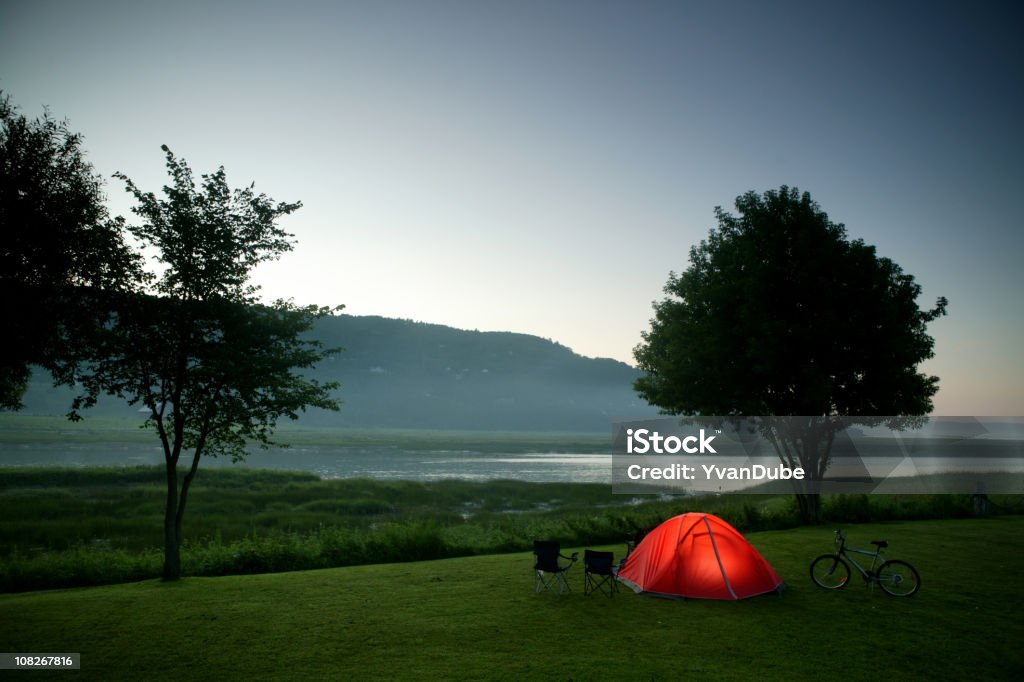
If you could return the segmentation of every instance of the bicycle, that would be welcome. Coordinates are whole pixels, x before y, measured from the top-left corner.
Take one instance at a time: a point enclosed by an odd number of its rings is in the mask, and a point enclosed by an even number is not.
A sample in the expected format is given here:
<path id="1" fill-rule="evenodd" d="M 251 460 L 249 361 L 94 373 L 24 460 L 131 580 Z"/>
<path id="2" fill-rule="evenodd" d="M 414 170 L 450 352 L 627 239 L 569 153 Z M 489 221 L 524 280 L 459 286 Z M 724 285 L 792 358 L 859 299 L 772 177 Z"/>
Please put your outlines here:
<path id="1" fill-rule="evenodd" d="M 835 543 L 839 545 L 835 553 L 822 555 L 816 558 L 810 565 L 810 575 L 813 582 L 823 589 L 836 590 L 844 588 L 850 579 L 850 570 L 847 560 L 853 565 L 867 583 L 878 583 L 887 594 L 894 596 L 910 597 L 920 589 L 920 577 L 916 569 L 907 562 L 899 560 L 885 560 L 881 551 L 889 546 L 886 540 L 875 540 L 870 542 L 877 547 L 874 552 L 845 546 L 846 536 L 841 529 L 835 531 Z M 871 566 L 865 570 L 850 553 L 856 553 L 872 557 Z M 876 572 L 875 567 L 879 559 L 883 559 Z"/>

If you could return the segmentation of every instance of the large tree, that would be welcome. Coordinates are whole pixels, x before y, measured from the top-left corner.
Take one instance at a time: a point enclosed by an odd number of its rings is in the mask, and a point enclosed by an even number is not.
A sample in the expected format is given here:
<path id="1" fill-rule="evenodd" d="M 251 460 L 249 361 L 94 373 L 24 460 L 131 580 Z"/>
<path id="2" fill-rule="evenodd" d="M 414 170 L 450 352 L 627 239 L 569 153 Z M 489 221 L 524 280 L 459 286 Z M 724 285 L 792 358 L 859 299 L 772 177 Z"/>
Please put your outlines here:
<path id="1" fill-rule="evenodd" d="M 171 183 L 163 188 L 164 198 L 143 191 L 122 174 L 118 174 L 138 203 L 134 211 L 144 222 L 128 227 L 141 243 L 156 253 L 161 266 L 159 276 L 152 276 L 147 289 L 115 300 L 116 318 L 84 348 L 74 379 L 84 392 L 75 401 L 74 410 L 90 406 L 101 393 L 115 394 L 146 409 L 147 425 L 155 428 L 164 453 L 166 480 L 164 579 L 173 580 L 181 576 L 182 523 L 191 486 L 203 455 L 244 458 L 249 444 L 268 445 L 279 417 L 294 418 L 307 407 L 339 409 L 330 393 L 337 385 L 320 383 L 295 372 L 310 367 L 330 353 L 305 335 L 317 318 L 330 314 L 332 309 L 313 306 L 301 308 L 283 300 L 267 306 L 256 301 L 257 289 L 249 281 L 252 268 L 291 249 L 291 237 L 276 222 L 300 207 L 300 203 L 277 203 L 249 188 L 230 190 L 223 167 L 203 178 L 198 189 L 189 166 L 163 147 Z"/>
<path id="2" fill-rule="evenodd" d="M 104 205 L 102 178 L 84 158 L 81 135 L 71 132 L 66 121 L 57 121 L 47 112 L 35 120 L 18 113 L 8 97 L 0 93 L 0 306 L 5 329 L 4 351 L 0 360 L 0 408 L 18 409 L 33 365 L 66 371 L 67 349 L 81 343 L 81 335 L 106 321 L 107 310 L 101 300 L 106 292 L 128 290 L 140 275 L 140 258 L 125 241 L 123 220 L 110 217 Z"/>
<path id="3" fill-rule="evenodd" d="M 737 216 L 716 207 L 717 229 L 690 251 L 690 265 L 682 274 L 670 273 L 663 300 L 654 304 L 655 316 L 633 354 L 645 374 L 634 385 L 640 395 L 670 415 L 799 416 L 804 420 L 775 421 L 770 434 L 785 465 L 802 466 L 810 477 L 809 487 L 796 490 L 803 520 L 816 523 L 820 516 L 820 503 L 814 487 L 828 467 L 838 416 L 894 416 L 928 414 L 939 379 L 917 371 L 918 364 L 933 356 L 933 342 L 925 326 L 946 312 L 946 300 L 940 297 L 932 310 L 921 311 L 916 302 L 921 290 L 914 278 L 861 240 L 848 240 L 844 225 L 832 222 L 808 194 L 783 185 L 778 191 L 749 192 L 736 199 Z"/>

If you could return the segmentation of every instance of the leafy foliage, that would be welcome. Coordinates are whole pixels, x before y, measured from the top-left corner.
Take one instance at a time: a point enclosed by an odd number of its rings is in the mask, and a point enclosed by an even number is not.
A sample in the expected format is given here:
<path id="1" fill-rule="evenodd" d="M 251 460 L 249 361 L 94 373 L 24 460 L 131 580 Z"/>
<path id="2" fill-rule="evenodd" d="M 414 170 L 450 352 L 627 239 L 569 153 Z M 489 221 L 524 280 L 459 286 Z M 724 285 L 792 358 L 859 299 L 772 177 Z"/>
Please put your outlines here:
<path id="1" fill-rule="evenodd" d="M 326 307 L 301 307 L 281 300 L 272 305 L 259 305 L 248 277 L 255 264 L 276 258 L 291 247 L 290 236 L 277 226 L 275 221 L 299 208 L 300 203 L 276 203 L 250 188 L 230 190 L 223 167 L 203 177 L 198 189 L 188 165 L 163 146 L 172 185 L 164 187 L 164 199 L 140 189 L 123 174 L 118 174 L 139 203 L 134 210 L 144 223 L 127 228 L 143 245 L 154 249 L 163 271 L 139 281 L 148 290 L 114 298 L 115 320 L 83 347 L 82 369 L 74 378 L 84 391 L 74 401 L 73 414 L 94 404 L 100 393 L 112 393 L 144 408 L 148 425 L 156 428 L 163 448 L 167 475 L 167 496 L 165 520 L 165 579 L 179 577 L 182 522 L 190 486 L 203 455 L 243 458 L 250 440 L 266 446 L 280 417 L 294 418 L 308 406 L 337 410 L 339 406 L 329 393 L 337 385 L 306 378 L 294 370 L 308 369 L 332 351 L 303 336 L 316 320 L 333 312 Z M 179 482 L 177 467 L 184 452 L 191 462 Z"/>
<path id="2" fill-rule="evenodd" d="M 680 274 L 671 273 L 664 290 L 667 298 L 655 304 L 655 317 L 633 354 L 644 374 L 634 385 L 640 395 L 670 414 L 810 416 L 803 427 L 776 434 L 784 463 L 802 462 L 814 478 L 824 475 L 833 438 L 829 416 L 924 415 L 931 410 L 939 379 L 917 371 L 917 365 L 933 355 L 934 340 L 927 334 L 927 324 L 946 313 L 946 298 L 939 298 L 934 309 L 922 312 L 916 302 L 921 290 L 914 278 L 861 240 L 848 241 L 844 225 L 831 222 L 809 194 L 785 186 L 759 195 L 751 191 L 736 199 L 737 217 L 717 207 L 718 228 L 690 252 L 690 268 Z"/>
<path id="3" fill-rule="evenodd" d="M 221 300 L 187 302 L 171 298 L 148 296 L 135 298 L 119 309 L 118 325 L 105 339 L 97 356 L 79 379 L 86 392 L 76 400 L 75 409 L 87 407 L 101 391 L 114 394 L 147 409 L 147 425 L 155 426 L 172 457 L 184 450 L 197 450 L 199 454 L 231 456 L 235 461 L 244 458 L 248 441 L 269 444 L 275 422 L 282 417 L 293 419 L 308 405 L 337 410 L 337 403 L 327 395 L 337 384 L 316 382 L 295 373 L 296 369 L 309 368 L 326 354 L 317 342 L 300 340 L 315 318 L 328 312 L 316 307 L 301 308 L 284 302 L 268 306 Z"/>
<path id="4" fill-rule="evenodd" d="M 691 266 L 682 274 L 671 273 L 664 290 L 668 297 L 655 305 L 655 317 L 634 354 L 645 375 L 636 382 L 637 392 L 670 414 L 771 415 L 895 415 L 928 413 L 939 379 L 916 371 L 917 365 L 933 355 L 933 342 L 925 325 L 945 313 L 947 300 L 940 298 L 932 311 L 921 311 L 915 303 L 921 289 L 912 276 L 860 240 L 847 240 L 844 225 L 832 223 L 807 194 L 785 186 L 760 196 L 752 191 L 736 199 L 738 218 L 716 207 L 719 227 L 690 252 Z"/>
<path id="5" fill-rule="evenodd" d="M 139 204 L 133 211 L 144 220 L 144 224 L 129 226 L 130 232 L 142 242 L 158 249 L 158 260 L 166 267 L 155 287 L 158 293 L 185 301 L 227 300 L 252 303 L 256 288 L 248 284 L 249 273 L 257 263 L 276 259 L 292 248 L 291 236 L 277 226 L 276 221 L 302 207 L 300 202 L 276 204 L 264 194 L 255 194 L 253 184 L 246 188 L 233 190 L 229 188 L 223 166 L 210 175 L 203 175 L 201 191 L 197 190 L 191 169 L 163 144 L 168 172 L 174 184 L 163 188 L 165 199 L 158 199 L 154 193 L 141 191 L 125 174 L 116 173 Z"/>
<path id="6" fill-rule="evenodd" d="M 70 131 L 67 122 L 54 120 L 47 111 L 33 121 L 18 113 L 8 97 L 0 94 L 0 228 L 4 237 L 0 249 L 0 298 L 4 319 L 18 321 L 5 330 L 5 351 L 0 359 L 0 407 L 18 410 L 32 363 L 58 370 L 67 361 L 62 350 L 79 342 L 79 336 L 105 321 L 107 310 L 98 296 L 101 291 L 125 291 L 140 276 L 140 257 L 126 244 L 123 220 L 109 216 L 103 202 L 102 179 L 84 158 L 81 135 Z"/>

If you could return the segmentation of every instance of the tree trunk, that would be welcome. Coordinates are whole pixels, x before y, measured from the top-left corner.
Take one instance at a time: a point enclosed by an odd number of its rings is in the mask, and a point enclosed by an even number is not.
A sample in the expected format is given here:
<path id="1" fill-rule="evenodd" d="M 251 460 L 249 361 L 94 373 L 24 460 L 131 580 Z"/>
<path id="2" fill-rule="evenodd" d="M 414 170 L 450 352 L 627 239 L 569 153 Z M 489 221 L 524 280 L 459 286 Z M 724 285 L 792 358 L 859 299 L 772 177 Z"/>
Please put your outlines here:
<path id="1" fill-rule="evenodd" d="M 178 504 L 177 473 L 175 465 L 171 462 L 167 462 L 166 473 L 166 481 L 167 487 L 164 525 L 165 545 L 163 573 L 163 581 L 175 581 L 181 578 L 180 543 L 181 538 L 177 512 Z"/>
<path id="2" fill-rule="evenodd" d="M 183 536 L 183 517 L 186 507 L 191 483 L 194 478 L 196 473 L 201 452 L 199 445 L 195 452 L 190 470 L 185 475 L 182 481 L 175 519 L 175 535 L 177 542 L 177 546 L 179 549 Z M 179 576 L 180 574 L 180 557 L 179 559 Z"/>
<path id="3" fill-rule="evenodd" d="M 795 495 L 798 505 L 801 525 L 817 525 L 821 523 L 821 514 L 820 495 L 817 493 L 796 493 Z"/>
<path id="4" fill-rule="evenodd" d="M 777 417 L 770 420 L 770 429 L 762 432 L 772 444 L 782 464 L 792 469 L 802 468 L 807 478 L 803 480 L 792 479 L 792 484 L 798 507 L 800 524 L 815 525 L 822 523 L 820 493 L 822 480 L 829 465 L 836 430 L 831 417 L 811 418 L 809 422 L 803 417 Z"/>

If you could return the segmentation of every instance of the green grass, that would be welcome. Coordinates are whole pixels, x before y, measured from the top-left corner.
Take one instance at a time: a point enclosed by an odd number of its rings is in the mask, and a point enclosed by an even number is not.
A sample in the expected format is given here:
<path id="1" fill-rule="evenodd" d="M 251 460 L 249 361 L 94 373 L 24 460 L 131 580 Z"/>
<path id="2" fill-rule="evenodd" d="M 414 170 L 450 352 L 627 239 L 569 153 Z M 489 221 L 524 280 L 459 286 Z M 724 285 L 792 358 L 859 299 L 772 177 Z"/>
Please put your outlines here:
<path id="1" fill-rule="evenodd" d="M 611 494 L 609 485 L 447 480 L 430 482 L 347 479 L 322 480 L 306 473 L 240 469 L 209 469 L 196 481 L 186 516 L 183 567 L 187 575 L 226 575 L 441 558 L 527 549 L 534 538 L 547 537 L 570 543 L 625 541 L 641 528 L 691 508 L 692 499 L 639 499 Z M 0 469 L 0 592 L 121 582 L 159 576 L 161 562 L 163 495 L 161 470 L 152 467 L 67 469 L 25 467 Z M 764 527 L 791 525 L 786 499 L 759 498 L 755 509 L 734 496 L 701 502 L 741 526 L 753 520 Z"/>
<path id="2" fill-rule="evenodd" d="M 186 579 L 173 585 L 150 581 L 125 585 L 0 596 L 0 650 L 11 652 L 81 652 L 83 669 L 73 677 L 86 680 L 301 679 L 767 679 L 1013 679 L 1024 669 L 1024 589 L 1016 585 L 1024 528 L 1021 516 L 991 519 L 906 522 L 847 527 L 855 547 L 879 536 L 890 540 L 889 556 L 913 562 L 922 575 L 922 589 L 913 599 L 895 599 L 857 582 L 834 594 L 812 586 L 806 572 L 810 560 L 832 548 L 829 528 L 810 528 L 752 533 L 747 536 L 790 585 L 782 596 L 769 595 L 741 602 L 667 601 L 624 593 L 612 599 L 582 595 L 582 574 L 577 566 L 569 576 L 574 592 L 568 595 L 533 594 L 529 553 L 249 576 Z M 33 674 L 32 679 L 69 679 L 70 672 Z"/>
<path id="3" fill-rule="evenodd" d="M 205 469 L 194 486 L 186 515 L 182 565 L 186 575 L 207 576 L 259 573 L 512 552 L 528 549 L 533 539 L 548 538 L 568 544 L 598 544 L 627 541 L 636 531 L 683 512 L 698 509 L 719 515 L 743 531 L 792 528 L 797 525 L 793 496 L 647 497 L 612 495 L 608 485 L 448 480 L 428 482 L 357 479 L 322 480 L 310 473 L 240 469 Z M 0 469 L 0 590 L 5 592 L 126 582 L 159 576 L 162 562 L 163 473 L 156 467 L 67 469 L 19 467 Z M 972 515 L 971 497 L 950 495 L 871 496 L 842 495 L 823 498 L 823 511 L 828 522 L 865 522 L 896 519 L 952 518 Z M 1020 511 L 1020 496 L 1001 496 L 1000 513 Z"/>

